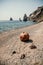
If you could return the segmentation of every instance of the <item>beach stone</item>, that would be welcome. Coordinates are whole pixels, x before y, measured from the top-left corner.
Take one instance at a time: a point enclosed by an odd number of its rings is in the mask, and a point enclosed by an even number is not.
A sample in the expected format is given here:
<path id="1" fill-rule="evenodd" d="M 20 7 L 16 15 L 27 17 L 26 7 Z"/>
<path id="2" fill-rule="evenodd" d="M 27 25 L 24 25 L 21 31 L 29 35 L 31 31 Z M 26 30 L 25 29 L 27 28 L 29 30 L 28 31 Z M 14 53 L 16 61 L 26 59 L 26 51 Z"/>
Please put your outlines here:
<path id="1" fill-rule="evenodd" d="M 13 51 L 12 54 L 15 54 L 16 52 L 17 51 Z"/>
<path id="2" fill-rule="evenodd" d="M 26 32 L 22 32 L 20 35 L 20 40 L 23 41 L 28 41 L 29 39 L 29 34 Z"/>
<path id="3" fill-rule="evenodd" d="M 32 49 L 36 49 L 37 47 L 33 44 L 29 47 Z"/>
<path id="4" fill-rule="evenodd" d="M 20 59 L 24 59 L 25 58 L 25 54 L 22 54 Z"/>

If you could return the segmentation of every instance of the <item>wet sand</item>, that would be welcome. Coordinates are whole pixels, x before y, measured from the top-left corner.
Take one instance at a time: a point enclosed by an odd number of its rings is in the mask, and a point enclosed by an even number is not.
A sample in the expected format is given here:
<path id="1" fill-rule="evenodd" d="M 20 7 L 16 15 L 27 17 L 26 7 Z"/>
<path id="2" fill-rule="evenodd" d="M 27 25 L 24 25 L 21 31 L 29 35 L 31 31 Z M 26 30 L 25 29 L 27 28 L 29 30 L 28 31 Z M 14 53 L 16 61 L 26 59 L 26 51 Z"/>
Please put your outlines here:
<path id="1" fill-rule="evenodd" d="M 43 22 L 27 27 L 14 30 L 8 31 L 1 33 L 0 34 L 0 65 L 2 64 L 3 65 L 3 64 L 8 65 L 43 65 Z M 20 40 L 19 36 L 21 32 L 28 32 L 30 36 L 30 40 L 28 42 L 24 42 L 20 41 Z M 38 48 L 35 49 L 31 49 L 30 47 L 32 43 Z M 21 59 L 21 55 L 24 54 L 25 54 L 25 58 L 23 59 Z M 13 54 L 14 51 L 15 51 L 17 52 Z"/>

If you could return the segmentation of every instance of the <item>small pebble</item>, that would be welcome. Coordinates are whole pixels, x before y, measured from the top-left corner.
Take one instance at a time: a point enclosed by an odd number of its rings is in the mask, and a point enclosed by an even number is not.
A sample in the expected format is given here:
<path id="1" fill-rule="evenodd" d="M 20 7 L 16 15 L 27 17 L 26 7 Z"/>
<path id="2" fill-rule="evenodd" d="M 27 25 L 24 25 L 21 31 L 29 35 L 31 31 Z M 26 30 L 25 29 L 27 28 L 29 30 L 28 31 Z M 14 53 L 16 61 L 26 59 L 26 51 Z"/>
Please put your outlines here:
<path id="1" fill-rule="evenodd" d="M 38 48 L 34 45 L 31 45 L 30 47 L 31 49 L 35 49 Z"/>
<path id="2" fill-rule="evenodd" d="M 16 52 L 17 51 L 13 51 L 12 54 L 15 54 Z"/>
<path id="3" fill-rule="evenodd" d="M 24 59 L 25 58 L 25 54 L 22 54 L 20 58 L 20 59 Z"/>

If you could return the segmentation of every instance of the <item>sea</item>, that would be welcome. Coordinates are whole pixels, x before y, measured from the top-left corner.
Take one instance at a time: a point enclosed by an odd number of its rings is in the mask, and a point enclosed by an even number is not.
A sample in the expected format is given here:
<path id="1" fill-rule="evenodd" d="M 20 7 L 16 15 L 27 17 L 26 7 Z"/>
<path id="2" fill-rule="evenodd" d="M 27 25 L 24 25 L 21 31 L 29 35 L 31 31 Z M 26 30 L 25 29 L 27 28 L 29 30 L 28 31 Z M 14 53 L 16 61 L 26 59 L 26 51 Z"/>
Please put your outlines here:
<path id="1" fill-rule="evenodd" d="M 27 22 L 23 21 L 15 20 L 12 21 L 8 20 L 0 20 L 0 32 L 11 30 L 13 30 L 21 28 L 28 26 L 30 26 L 38 23 L 31 21 L 25 21 Z"/>

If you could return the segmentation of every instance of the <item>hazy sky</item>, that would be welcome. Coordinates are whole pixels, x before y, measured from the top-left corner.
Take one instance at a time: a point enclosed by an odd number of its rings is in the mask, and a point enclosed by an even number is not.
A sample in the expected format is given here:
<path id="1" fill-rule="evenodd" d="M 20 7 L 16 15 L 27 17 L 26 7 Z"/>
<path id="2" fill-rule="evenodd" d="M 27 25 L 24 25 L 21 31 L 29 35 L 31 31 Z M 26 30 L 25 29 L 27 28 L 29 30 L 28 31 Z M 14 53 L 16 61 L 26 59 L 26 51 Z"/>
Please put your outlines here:
<path id="1" fill-rule="evenodd" d="M 42 6 L 43 4 L 43 0 L 0 0 L 0 20 L 5 20 L 10 18 L 11 17 L 14 19 L 18 19 L 20 16 L 22 18 L 25 13 L 29 16 L 29 14 L 35 10 L 35 8 L 36 10 L 38 6 Z"/>

